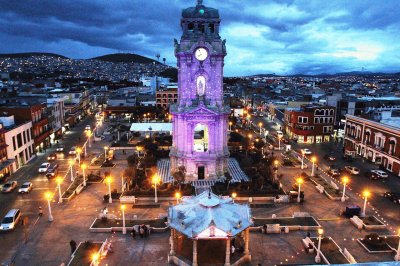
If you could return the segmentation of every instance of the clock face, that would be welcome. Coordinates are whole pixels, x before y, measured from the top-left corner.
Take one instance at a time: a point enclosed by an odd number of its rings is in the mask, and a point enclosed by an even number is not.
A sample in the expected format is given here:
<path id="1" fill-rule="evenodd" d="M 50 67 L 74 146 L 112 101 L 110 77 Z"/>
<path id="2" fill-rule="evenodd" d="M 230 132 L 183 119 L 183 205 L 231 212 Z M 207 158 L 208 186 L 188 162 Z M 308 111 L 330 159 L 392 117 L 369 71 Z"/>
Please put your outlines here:
<path id="1" fill-rule="evenodd" d="M 198 48 L 197 50 L 196 48 L 195 55 L 196 59 L 200 61 L 204 61 L 208 56 L 208 53 L 206 49 L 204 48 Z"/>

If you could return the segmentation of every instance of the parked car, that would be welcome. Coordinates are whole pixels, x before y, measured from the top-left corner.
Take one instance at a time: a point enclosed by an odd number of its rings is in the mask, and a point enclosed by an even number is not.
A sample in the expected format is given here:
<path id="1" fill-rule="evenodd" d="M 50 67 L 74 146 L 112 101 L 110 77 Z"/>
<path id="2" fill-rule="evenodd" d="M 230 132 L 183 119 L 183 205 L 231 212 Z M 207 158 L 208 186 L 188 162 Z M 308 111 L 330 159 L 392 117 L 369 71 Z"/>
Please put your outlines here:
<path id="1" fill-rule="evenodd" d="M 331 152 L 330 154 L 326 154 L 323 158 L 328 161 L 335 161 L 336 159 L 336 158 Z"/>
<path id="2" fill-rule="evenodd" d="M 379 178 L 384 179 L 388 178 L 388 174 L 385 172 L 381 170 L 371 170 L 371 173 L 375 173 Z"/>
<path id="3" fill-rule="evenodd" d="M 385 192 L 383 196 L 386 198 L 387 198 L 397 204 L 400 204 L 400 193 L 398 192 L 394 192 L 389 191 Z"/>
<path id="4" fill-rule="evenodd" d="M 69 155 L 76 155 L 77 151 L 76 153 L 76 147 L 74 146 L 73 148 L 72 146 L 69 152 Z"/>
<path id="5" fill-rule="evenodd" d="M 354 175 L 358 175 L 360 172 L 360 170 L 356 167 L 346 165 L 344 169 L 349 173 Z"/>
<path id="6" fill-rule="evenodd" d="M 63 145 L 58 145 L 56 149 L 56 152 L 64 152 L 65 146 Z"/>
<path id="7" fill-rule="evenodd" d="M 311 155 L 312 153 L 312 151 L 311 150 L 307 148 L 305 148 L 301 149 L 301 151 L 302 155 L 304 153 L 306 155 Z"/>
<path id="8" fill-rule="evenodd" d="M 57 159 L 57 154 L 56 153 L 52 153 L 48 156 L 47 160 L 49 161 L 53 161 Z"/>
<path id="9" fill-rule="evenodd" d="M 378 180 L 379 178 L 379 176 L 375 173 L 373 173 L 369 171 L 370 172 L 366 172 L 365 175 L 365 176 L 371 180 Z"/>
<path id="10" fill-rule="evenodd" d="M 2 221 L 0 225 L 0 230 L 3 231 L 14 230 L 19 221 L 21 217 L 21 213 L 19 209 L 11 209 L 5 216 Z"/>
<path id="11" fill-rule="evenodd" d="M 85 127 L 85 131 L 89 131 L 88 130 L 90 131 L 91 129 L 90 125 L 86 125 Z"/>
<path id="12" fill-rule="evenodd" d="M 329 174 L 335 177 L 340 175 L 340 173 L 339 169 L 330 169 L 329 172 Z"/>
<path id="13" fill-rule="evenodd" d="M 47 162 L 45 163 L 41 163 L 43 164 L 39 167 L 38 172 L 41 173 L 46 173 L 50 165 L 51 164 Z"/>
<path id="14" fill-rule="evenodd" d="M 2 188 L 2 192 L 5 193 L 9 193 L 13 191 L 17 186 L 17 181 L 9 181 L 5 183 Z"/>
<path id="15" fill-rule="evenodd" d="M 34 185 L 30 182 L 24 182 L 20 188 L 19 188 L 18 192 L 21 193 L 28 193 L 32 190 L 33 186 Z"/>

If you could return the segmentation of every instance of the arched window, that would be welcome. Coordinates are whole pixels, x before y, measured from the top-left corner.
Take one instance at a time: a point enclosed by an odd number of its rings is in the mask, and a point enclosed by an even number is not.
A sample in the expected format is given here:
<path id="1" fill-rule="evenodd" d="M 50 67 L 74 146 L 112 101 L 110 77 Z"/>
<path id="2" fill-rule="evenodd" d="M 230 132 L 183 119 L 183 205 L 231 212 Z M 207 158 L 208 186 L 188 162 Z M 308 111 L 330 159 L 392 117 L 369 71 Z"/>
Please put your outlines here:
<path id="1" fill-rule="evenodd" d="M 191 33 L 194 29 L 194 23 L 189 23 L 188 26 L 188 31 L 191 31 Z"/>
<path id="2" fill-rule="evenodd" d="M 214 24 L 211 23 L 207 26 L 209 26 L 209 31 L 210 33 L 214 33 L 215 31 Z"/>

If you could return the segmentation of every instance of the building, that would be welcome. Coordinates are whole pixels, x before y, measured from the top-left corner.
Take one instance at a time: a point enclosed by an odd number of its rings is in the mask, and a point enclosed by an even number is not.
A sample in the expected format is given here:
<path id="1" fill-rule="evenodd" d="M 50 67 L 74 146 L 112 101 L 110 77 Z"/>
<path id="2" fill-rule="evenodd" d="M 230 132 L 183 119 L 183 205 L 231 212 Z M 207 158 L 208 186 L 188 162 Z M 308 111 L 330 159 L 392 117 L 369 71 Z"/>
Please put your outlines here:
<path id="1" fill-rule="evenodd" d="M 335 107 L 309 104 L 307 105 L 303 105 L 299 108 L 289 108 L 285 109 L 284 118 L 284 128 L 290 139 L 297 140 L 298 143 L 305 143 L 310 144 L 314 143 L 329 142 L 332 134 L 335 120 Z"/>
<path id="2" fill-rule="evenodd" d="M 227 141 L 227 135 L 228 117 L 230 113 L 230 107 L 223 104 L 223 67 L 226 54 L 225 40 L 223 41 L 219 34 L 220 19 L 218 10 L 202 6 L 202 1 L 198 1 L 197 6 L 182 10 L 181 26 L 183 33 L 179 43 L 175 39 L 175 55 L 177 59 L 179 68 L 178 75 L 178 101 L 169 108 L 173 118 L 173 143 L 170 154 L 170 171 L 172 175 L 180 166 L 184 166 L 187 180 L 217 179 L 222 178 L 227 170 L 227 160 L 229 156 Z"/>
<path id="3" fill-rule="evenodd" d="M 353 155 L 357 155 L 362 157 L 373 163 L 381 165 L 385 169 L 398 175 L 400 175 L 400 150 L 397 143 L 400 143 L 400 127 L 391 125 L 384 124 L 367 119 L 350 115 L 346 115 L 345 134 L 345 140 L 344 145 L 346 154 Z"/>
<path id="4" fill-rule="evenodd" d="M 16 124 L 13 115 L 4 115 L 0 117 L 1 129 L 4 135 L 4 139 L 6 146 L 6 152 L 8 161 L 11 168 L 9 168 L 7 172 L 11 171 L 11 173 L 16 171 L 22 166 L 31 160 L 35 155 L 35 144 L 34 140 L 32 136 L 32 121 L 27 122 L 27 121 Z"/>
<path id="5" fill-rule="evenodd" d="M 64 98 L 59 97 L 57 98 L 48 98 L 47 101 L 47 106 L 52 115 L 51 127 L 53 131 L 54 132 L 50 135 L 50 139 L 51 139 L 53 143 L 54 141 L 62 136 L 63 131 L 65 111 L 64 106 Z"/>
<path id="6" fill-rule="evenodd" d="M 161 90 L 161 89 L 156 92 L 156 106 L 165 109 L 169 109 L 170 105 L 173 104 L 177 103 L 178 97 L 178 93 L 177 86 L 167 86 L 167 88 L 163 90 Z"/>
<path id="7" fill-rule="evenodd" d="M 7 156 L 7 145 L 5 139 L 5 135 L 6 131 L 3 126 L 4 125 L 0 123 L 0 181 L 4 181 L 4 179 L 5 179 L 10 176 L 10 175 L 13 171 L 12 165 L 14 161 L 15 160 L 9 160 Z"/>

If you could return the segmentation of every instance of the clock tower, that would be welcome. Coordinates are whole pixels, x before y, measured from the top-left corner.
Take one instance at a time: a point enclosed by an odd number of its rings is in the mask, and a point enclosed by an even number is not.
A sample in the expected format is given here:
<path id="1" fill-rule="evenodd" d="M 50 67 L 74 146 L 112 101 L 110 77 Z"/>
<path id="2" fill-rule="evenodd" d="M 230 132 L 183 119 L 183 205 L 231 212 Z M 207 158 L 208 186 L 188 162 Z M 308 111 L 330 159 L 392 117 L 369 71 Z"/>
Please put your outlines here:
<path id="1" fill-rule="evenodd" d="M 227 121 L 231 109 L 223 104 L 223 74 L 224 58 L 226 54 L 225 40 L 221 40 L 219 33 L 220 19 L 218 10 L 204 6 L 202 0 L 198 0 L 196 6 L 182 10 L 181 27 L 183 32 L 180 41 L 175 40 L 175 54 L 177 58 L 178 72 L 178 100 L 176 104 L 171 106 L 170 111 L 173 121 L 173 143 L 170 154 L 170 171 L 172 176 L 181 165 L 185 167 L 187 181 L 206 180 L 214 180 L 222 178 L 227 170 L 227 160 L 229 156 L 227 145 Z"/>

